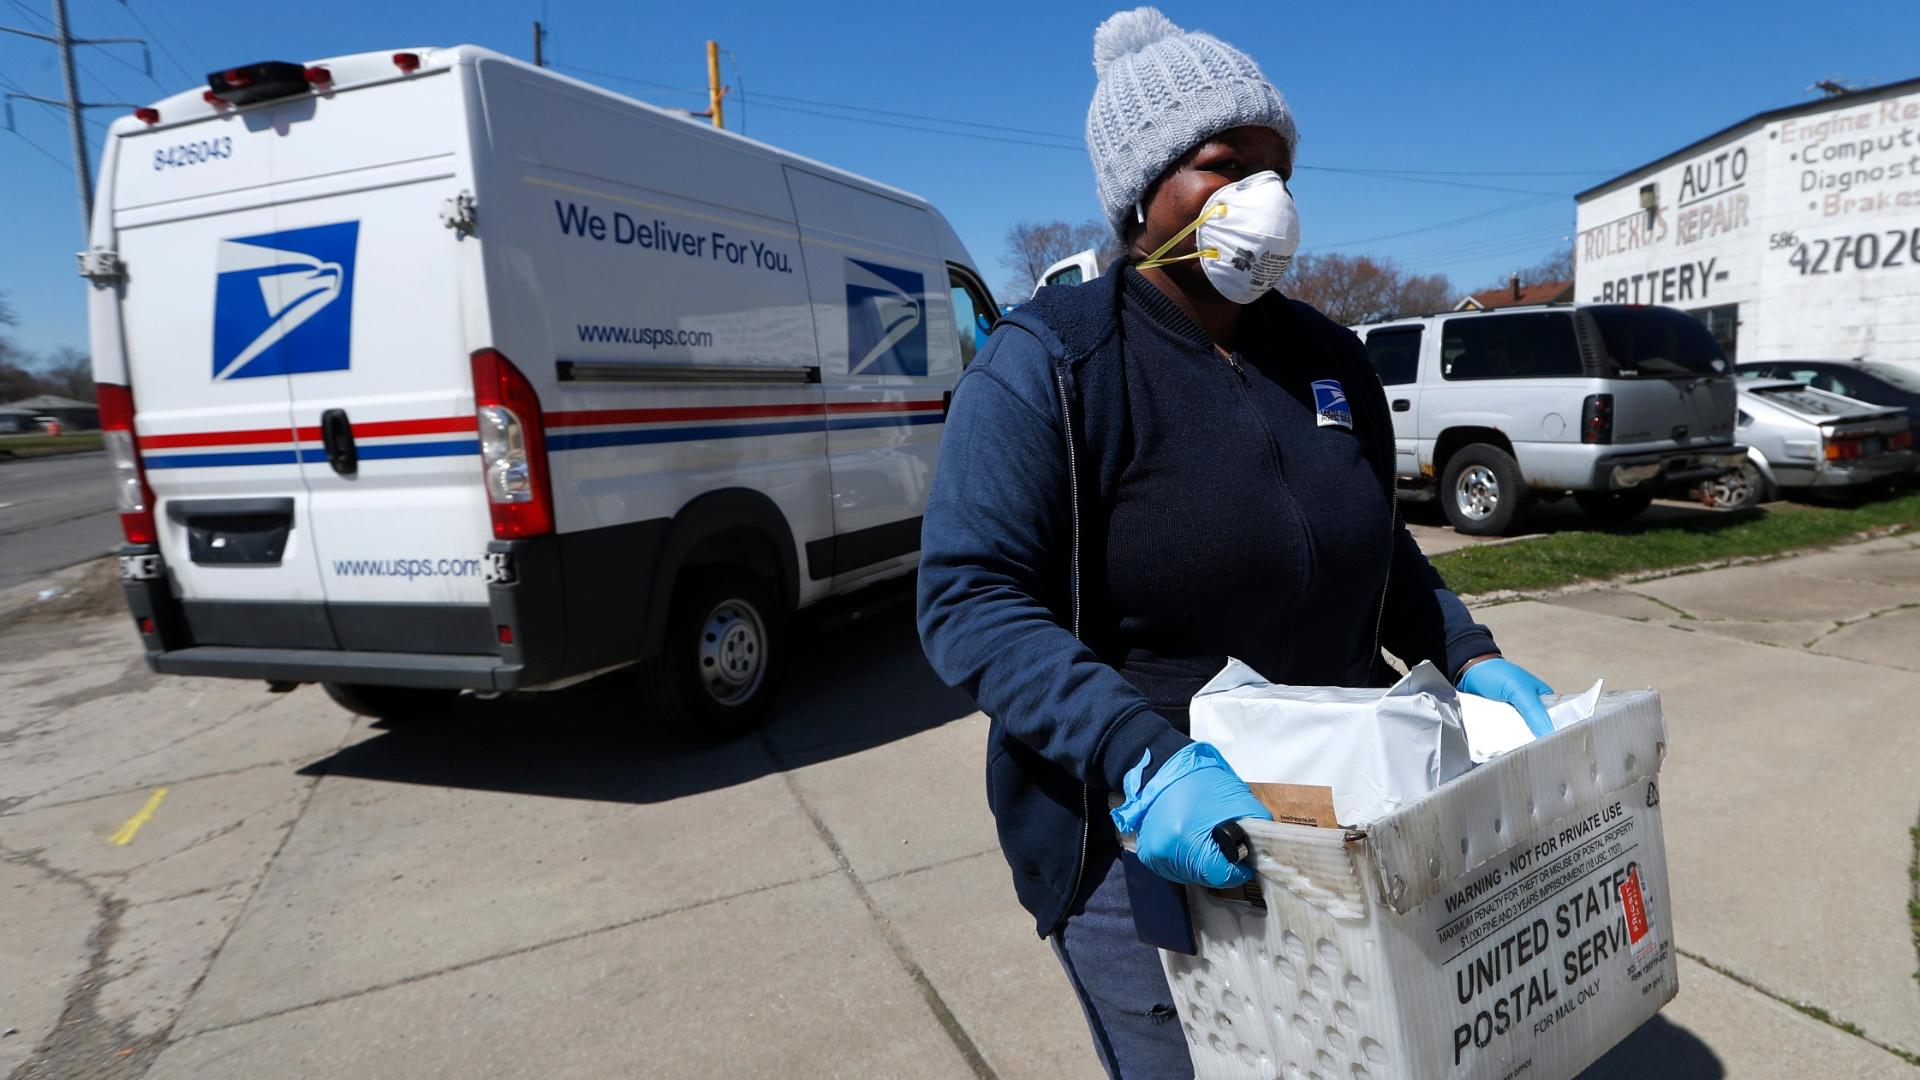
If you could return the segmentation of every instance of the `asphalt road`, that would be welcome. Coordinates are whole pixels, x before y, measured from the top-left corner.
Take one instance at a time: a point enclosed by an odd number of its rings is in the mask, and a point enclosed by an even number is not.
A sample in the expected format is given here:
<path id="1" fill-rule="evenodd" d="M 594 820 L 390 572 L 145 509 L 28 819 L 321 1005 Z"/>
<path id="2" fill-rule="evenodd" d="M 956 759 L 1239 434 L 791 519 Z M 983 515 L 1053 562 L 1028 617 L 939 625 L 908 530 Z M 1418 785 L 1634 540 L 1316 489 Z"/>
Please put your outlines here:
<path id="1" fill-rule="evenodd" d="M 114 551 L 120 541 L 108 464 L 103 452 L 84 453 L 0 462 L 0 589 L 36 581 L 50 571 L 83 562 Z"/>

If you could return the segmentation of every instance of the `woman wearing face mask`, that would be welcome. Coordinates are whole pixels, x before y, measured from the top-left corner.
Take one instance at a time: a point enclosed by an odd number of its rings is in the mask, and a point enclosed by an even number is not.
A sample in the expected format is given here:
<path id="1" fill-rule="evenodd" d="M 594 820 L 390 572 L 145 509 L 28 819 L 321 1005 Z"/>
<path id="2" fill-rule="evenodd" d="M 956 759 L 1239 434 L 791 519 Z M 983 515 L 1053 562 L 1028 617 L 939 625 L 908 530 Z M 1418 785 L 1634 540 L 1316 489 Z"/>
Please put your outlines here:
<path id="1" fill-rule="evenodd" d="M 1471 692 L 1511 701 L 1538 731 L 1548 730 L 1540 681 L 1507 660 L 1420 554 L 1396 515 L 1393 434 L 1384 394 L 1355 335 L 1277 291 L 1300 237 L 1289 189 L 1297 133 L 1287 104 L 1247 56 L 1207 34 L 1183 32 L 1151 7 L 1111 17 L 1095 34 L 1096 89 L 1086 128 L 1100 201 L 1126 252 L 1125 264 L 1082 286 L 1047 289 L 1000 323 L 956 388 L 923 529 L 918 623 L 928 656 L 942 677 L 970 693 L 989 717 L 987 791 L 1018 896 L 1052 946 L 1080 1000 L 1102 1062 L 1111 1076 L 1184 1076 L 1192 1070 L 1156 952 L 1137 939 L 1115 827 L 1137 835 L 1140 863 L 1167 880 L 1225 887 L 1249 877 L 1209 837 L 1223 820 L 1269 816 L 1216 751 L 1186 736 L 1188 701 L 1233 655 L 1277 683 L 1376 687 L 1391 682 L 1382 647 L 1409 665 L 1430 660 Z"/>

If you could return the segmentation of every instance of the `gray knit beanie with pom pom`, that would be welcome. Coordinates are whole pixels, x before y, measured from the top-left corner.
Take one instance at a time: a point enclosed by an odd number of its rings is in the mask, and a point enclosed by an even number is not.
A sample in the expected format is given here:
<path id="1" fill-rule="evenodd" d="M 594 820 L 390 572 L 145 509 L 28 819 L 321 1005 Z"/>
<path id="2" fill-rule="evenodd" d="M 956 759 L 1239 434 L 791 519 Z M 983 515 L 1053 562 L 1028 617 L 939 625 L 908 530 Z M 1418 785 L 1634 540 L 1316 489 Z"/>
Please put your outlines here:
<path id="1" fill-rule="evenodd" d="M 1298 140 L 1294 120 L 1285 99 L 1247 55 L 1206 33 L 1183 31 L 1154 7 L 1142 7 L 1110 16 L 1094 33 L 1094 61 L 1098 82 L 1087 116 L 1086 138 L 1106 219 L 1120 237 L 1137 201 L 1169 165 L 1205 139 L 1236 126 L 1262 126 L 1276 131 L 1292 150 Z"/>

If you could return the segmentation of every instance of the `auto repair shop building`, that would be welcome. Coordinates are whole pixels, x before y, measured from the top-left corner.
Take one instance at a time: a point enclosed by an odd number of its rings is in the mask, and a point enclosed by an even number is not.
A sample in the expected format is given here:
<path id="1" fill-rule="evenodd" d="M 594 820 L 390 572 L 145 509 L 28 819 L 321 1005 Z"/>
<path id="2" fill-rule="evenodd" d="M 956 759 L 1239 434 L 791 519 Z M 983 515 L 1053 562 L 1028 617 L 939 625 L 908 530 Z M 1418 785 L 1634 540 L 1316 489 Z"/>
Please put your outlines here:
<path id="1" fill-rule="evenodd" d="M 1734 360 L 1866 359 L 1920 362 L 1920 78 L 1761 113 L 1578 195 L 1575 294 L 1578 301 L 1664 304 L 1686 310 L 1706 321 Z"/>

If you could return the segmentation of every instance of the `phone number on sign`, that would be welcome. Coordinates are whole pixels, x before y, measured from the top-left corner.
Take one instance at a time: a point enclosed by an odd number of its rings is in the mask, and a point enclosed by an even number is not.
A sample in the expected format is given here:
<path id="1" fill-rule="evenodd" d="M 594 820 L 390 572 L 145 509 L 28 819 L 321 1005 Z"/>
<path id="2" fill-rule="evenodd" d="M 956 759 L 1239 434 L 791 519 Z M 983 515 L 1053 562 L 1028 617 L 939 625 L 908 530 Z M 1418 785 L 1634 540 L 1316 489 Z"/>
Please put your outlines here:
<path id="1" fill-rule="evenodd" d="M 1827 274 L 1920 265 L 1920 227 L 1909 229 L 1880 230 L 1829 239 L 1815 239 L 1797 244 L 1787 261 L 1803 275 Z"/>
<path id="2" fill-rule="evenodd" d="M 153 168 L 157 171 L 194 165 L 218 159 L 230 158 L 233 152 L 232 137 L 223 136 L 216 138 L 181 144 L 155 150 Z"/>

